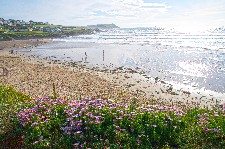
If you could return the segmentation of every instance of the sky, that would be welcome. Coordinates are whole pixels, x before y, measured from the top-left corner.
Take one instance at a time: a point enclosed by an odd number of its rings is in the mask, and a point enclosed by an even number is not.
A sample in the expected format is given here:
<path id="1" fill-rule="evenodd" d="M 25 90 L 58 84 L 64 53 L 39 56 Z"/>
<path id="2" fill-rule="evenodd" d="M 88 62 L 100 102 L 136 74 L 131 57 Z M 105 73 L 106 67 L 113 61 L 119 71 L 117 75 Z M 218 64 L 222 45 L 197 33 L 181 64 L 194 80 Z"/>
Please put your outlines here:
<path id="1" fill-rule="evenodd" d="M 78 26 L 97 24 L 103 24 L 114 23 L 121 27 L 153 27 L 151 26 L 168 27 L 186 29 L 198 29 L 225 26 L 225 0 L 0 0 L 0 18 L 9 19 L 16 19 L 28 21 L 30 20 L 47 22 L 55 24 Z"/>

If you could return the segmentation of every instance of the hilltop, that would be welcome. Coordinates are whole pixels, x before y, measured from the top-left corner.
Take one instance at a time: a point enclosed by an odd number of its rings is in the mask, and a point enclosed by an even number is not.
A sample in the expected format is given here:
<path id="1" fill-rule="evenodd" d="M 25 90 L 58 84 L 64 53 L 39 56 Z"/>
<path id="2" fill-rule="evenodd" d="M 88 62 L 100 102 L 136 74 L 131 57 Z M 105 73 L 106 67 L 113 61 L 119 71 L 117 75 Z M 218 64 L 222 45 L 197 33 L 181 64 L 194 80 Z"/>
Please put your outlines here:
<path id="1" fill-rule="evenodd" d="M 63 37 L 76 35 L 83 34 L 91 34 L 95 32 L 93 29 L 90 29 L 84 26 L 69 26 L 57 25 L 51 24 L 47 22 L 40 22 L 32 21 L 26 22 L 22 20 L 18 20 L 10 19 L 6 20 L 2 18 L 0 18 L 0 41 L 12 40 L 14 39 L 18 40 L 23 39 L 44 38 Z"/>
<path id="2" fill-rule="evenodd" d="M 109 29 L 120 28 L 118 26 L 112 23 L 113 24 L 103 24 L 91 25 L 86 26 L 90 29 Z"/>

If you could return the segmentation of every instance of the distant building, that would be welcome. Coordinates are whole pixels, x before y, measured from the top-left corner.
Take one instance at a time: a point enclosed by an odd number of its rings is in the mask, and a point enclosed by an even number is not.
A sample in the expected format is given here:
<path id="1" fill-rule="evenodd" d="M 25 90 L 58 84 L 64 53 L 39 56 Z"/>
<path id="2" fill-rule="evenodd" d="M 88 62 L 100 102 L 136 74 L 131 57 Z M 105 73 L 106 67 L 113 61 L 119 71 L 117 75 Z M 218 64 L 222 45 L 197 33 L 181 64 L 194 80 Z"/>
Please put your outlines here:
<path id="1" fill-rule="evenodd" d="M 5 25 L 9 25 L 9 24 L 8 20 L 4 20 L 3 23 Z"/>
<path id="2" fill-rule="evenodd" d="M 21 23 L 21 25 L 26 25 L 27 23 L 26 22 L 22 20 Z"/>
<path id="3" fill-rule="evenodd" d="M 44 25 L 44 23 L 42 22 L 37 22 L 34 24 Z"/>
<path id="4" fill-rule="evenodd" d="M 31 20 L 29 22 L 30 26 L 31 25 L 35 24 L 35 22 Z"/>
<path id="5" fill-rule="evenodd" d="M 37 29 L 40 31 L 43 31 L 43 27 L 41 27 Z"/>
<path id="6" fill-rule="evenodd" d="M 10 32 L 16 32 L 18 29 L 17 30 L 15 26 L 11 26 L 8 28 Z"/>
<path id="7" fill-rule="evenodd" d="M 33 31 L 33 28 L 28 28 L 28 31 Z"/>
<path id="8" fill-rule="evenodd" d="M 4 19 L 2 18 L 0 18 L 0 25 L 3 25 L 4 23 Z"/>
<path id="9" fill-rule="evenodd" d="M 45 28 L 47 27 L 38 27 L 37 24 L 42 25 L 49 25 L 49 23 L 47 22 L 36 22 L 31 20 L 28 22 L 23 21 L 25 20 L 17 20 L 11 19 L 5 20 L 2 18 L 0 18 L 0 27 L 4 29 L 9 30 L 11 32 L 20 32 L 31 31 L 35 31 L 52 32 L 61 32 L 63 30 L 62 26 L 58 27 L 50 28 L 52 27 Z M 3 26 L 4 25 L 6 26 Z"/>

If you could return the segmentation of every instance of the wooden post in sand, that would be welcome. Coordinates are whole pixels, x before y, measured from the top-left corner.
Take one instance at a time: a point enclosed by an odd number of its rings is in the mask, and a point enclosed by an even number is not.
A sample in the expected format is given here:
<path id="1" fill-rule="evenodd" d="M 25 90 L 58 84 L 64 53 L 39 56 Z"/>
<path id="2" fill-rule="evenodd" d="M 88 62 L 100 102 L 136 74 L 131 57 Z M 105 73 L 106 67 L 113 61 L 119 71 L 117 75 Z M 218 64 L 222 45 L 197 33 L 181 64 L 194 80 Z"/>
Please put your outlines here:
<path id="1" fill-rule="evenodd" d="M 85 64 L 87 61 L 87 53 L 85 51 Z"/>
<path id="2" fill-rule="evenodd" d="M 104 49 L 103 51 L 103 62 L 104 60 Z"/>

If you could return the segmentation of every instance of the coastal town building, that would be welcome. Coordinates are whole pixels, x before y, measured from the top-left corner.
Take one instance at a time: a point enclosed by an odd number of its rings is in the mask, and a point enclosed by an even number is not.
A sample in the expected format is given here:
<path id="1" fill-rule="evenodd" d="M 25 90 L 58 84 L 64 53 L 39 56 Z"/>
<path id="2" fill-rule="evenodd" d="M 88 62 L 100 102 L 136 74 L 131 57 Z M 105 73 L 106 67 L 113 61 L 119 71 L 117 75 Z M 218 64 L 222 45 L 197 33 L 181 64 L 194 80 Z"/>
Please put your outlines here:
<path id="1" fill-rule="evenodd" d="M 26 22 L 23 20 L 19 20 L 9 19 L 7 20 L 3 18 L 0 18 L 0 30 L 8 31 L 13 32 L 21 32 L 34 31 L 51 32 L 60 32 L 63 30 L 59 27 L 48 27 L 49 23 L 47 22 L 36 22 L 32 20 L 28 21 L 30 22 Z M 42 25 L 44 26 L 41 26 Z"/>

